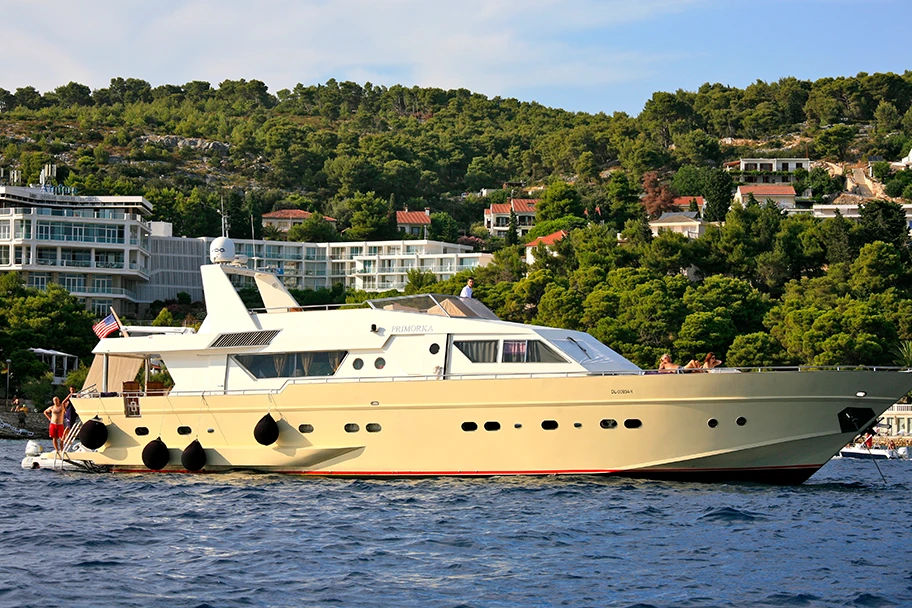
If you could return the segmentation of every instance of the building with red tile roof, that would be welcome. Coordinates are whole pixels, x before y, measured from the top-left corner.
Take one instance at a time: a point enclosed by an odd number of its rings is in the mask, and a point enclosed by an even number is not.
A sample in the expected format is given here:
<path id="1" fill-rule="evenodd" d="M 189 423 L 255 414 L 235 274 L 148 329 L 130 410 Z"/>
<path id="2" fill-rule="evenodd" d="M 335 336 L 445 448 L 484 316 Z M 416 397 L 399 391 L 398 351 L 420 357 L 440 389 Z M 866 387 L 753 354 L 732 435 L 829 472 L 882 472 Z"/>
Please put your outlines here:
<path id="1" fill-rule="evenodd" d="M 680 210 L 689 212 L 691 201 L 696 201 L 697 210 L 702 212 L 705 202 L 703 196 L 684 196 L 680 197 L 673 198 L 672 204 Z"/>
<path id="2" fill-rule="evenodd" d="M 500 204 L 492 204 L 484 212 L 485 228 L 494 236 L 504 238 L 508 231 L 511 210 L 517 215 L 517 228 L 520 237 L 525 235 L 535 226 L 535 206 L 539 199 L 509 199 L 508 203 Z"/>
<path id="3" fill-rule="evenodd" d="M 535 260 L 534 253 L 539 245 L 543 245 L 546 247 L 552 246 L 570 234 L 564 230 L 560 230 L 545 236 L 538 237 L 525 244 L 526 256 L 526 262 L 531 265 Z M 551 253 L 556 256 L 556 251 Z"/>
<path id="4" fill-rule="evenodd" d="M 408 234 L 420 236 L 427 238 L 427 232 L 431 224 L 430 215 L 430 209 L 426 207 L 424 211 L 409 211 L 406 206 L 405 210 L 396 212 L 397 229 Z"/>
<path id="5" fill-rule="evenodd" d="M 311 212 L 298 209 L 282 209 L 267 213 L 262 215 L 262 226 L 273 226 L 282 232 L 286 232 L 293 226 L 302 223 L 313 215 Z M 336 221 L 334 218 L 324 216 L 324 219 L 334 225 Z"/>
<path id="6" fill-rule="evenodd" d="M 770 200 L 781 208 L 786 209 L 794 208 L 796 195 L 794 188 L 790 185 L 756 184 L 739 186 L 736 191 L 734 199 L 743 205 L 747 202 L 751 193 L 760 204 Z"/>

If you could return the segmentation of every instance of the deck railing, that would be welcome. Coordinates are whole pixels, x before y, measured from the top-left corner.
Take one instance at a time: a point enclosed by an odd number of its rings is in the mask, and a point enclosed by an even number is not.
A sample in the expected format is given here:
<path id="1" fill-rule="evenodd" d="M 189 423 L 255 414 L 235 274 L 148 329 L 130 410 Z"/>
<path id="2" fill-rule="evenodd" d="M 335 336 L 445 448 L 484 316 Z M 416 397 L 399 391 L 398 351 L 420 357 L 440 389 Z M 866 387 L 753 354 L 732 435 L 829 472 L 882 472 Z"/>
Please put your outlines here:
<path id="1" fill-rule="evenodd" d="M 304 384 L 330 384 L 466 380 L 542 379 L 549 378 L 578 378 L 616 376 L 636 376 L 653 375 L 670 377 L 694 374 L 769 373 L 804 373 L 824 371 L 837 371 L 841 372 L 860 371 L 893 372 L 910 373 L 912 369 L 892 366 L 777 366 L 773 367 L 753 367 L 719 368 L 712 370 L 693 369 L 662 372 L 656 370 L 606 371 L 602 372 L 584 371 L 548 372 L 465 374 L 423 374 L 392 376 L 358 377 L 322 376 L 293 378 L 286 379 L 279 387 L 250 389 L 167 391 L 166 396 L 250 395 L 279 394 L 291 385 Z M 129 391 L 129 396 L 152 396 L 139 391 Z M 94 392 L 83 396 L 92 397 L 100 397 L 100 393 Z M 107 393 L 103 396 L 120 396 L 120 393 Z M 160 391 L 153 395 L 162 395 Z"/>

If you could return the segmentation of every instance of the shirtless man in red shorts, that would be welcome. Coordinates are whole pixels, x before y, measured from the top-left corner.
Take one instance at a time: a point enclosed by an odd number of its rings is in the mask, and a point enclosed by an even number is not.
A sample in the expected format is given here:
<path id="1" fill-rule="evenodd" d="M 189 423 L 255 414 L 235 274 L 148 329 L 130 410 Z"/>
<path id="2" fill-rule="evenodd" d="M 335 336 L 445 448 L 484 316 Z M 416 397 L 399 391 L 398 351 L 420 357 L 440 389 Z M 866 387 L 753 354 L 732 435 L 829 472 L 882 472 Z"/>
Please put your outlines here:
<path id="1" fill-rule="evenodd" d="M 53 405 L 45 410 L 44 414 L 49 421 L 49 433 L 53 443 L 54 448 L 57 453 L 61 453 L 63 448 L 64 428 L 64 413 L 65 409 L 59 398 L 55 396 L 53 399 Z"/>

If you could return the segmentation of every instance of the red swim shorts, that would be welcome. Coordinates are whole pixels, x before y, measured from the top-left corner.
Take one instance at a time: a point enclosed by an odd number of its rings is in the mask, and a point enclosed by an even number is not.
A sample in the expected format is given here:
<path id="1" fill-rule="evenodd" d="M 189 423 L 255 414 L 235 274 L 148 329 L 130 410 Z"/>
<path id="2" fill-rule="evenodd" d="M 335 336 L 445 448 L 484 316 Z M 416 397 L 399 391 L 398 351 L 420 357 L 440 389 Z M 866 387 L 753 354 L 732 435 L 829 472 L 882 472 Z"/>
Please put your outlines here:
<path id="1" fill-rule="evenodd" d="M 64 425 L 51 423 L 49 426 L 49 434 L 51 439 L 55 438 L 64 439 Z"/>

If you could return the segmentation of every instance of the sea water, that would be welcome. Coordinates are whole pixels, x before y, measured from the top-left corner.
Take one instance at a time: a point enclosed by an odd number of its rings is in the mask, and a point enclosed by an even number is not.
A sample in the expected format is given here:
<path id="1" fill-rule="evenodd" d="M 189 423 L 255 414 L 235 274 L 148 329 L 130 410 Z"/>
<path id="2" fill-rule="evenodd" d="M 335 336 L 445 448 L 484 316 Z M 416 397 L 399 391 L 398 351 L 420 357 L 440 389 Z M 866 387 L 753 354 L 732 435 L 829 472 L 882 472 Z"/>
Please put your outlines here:
<path id="1" fill-rule="evenodd" d="M 879 462 L 885 482 L 872 461 L 833 460 L 801 487 L 680 483 L 585 477 L 389 480 L 320 479 L 262 474 L 86 474 L 21 469 L 24 441 L 0 441 L 0 606 L 688 606 L 912 606 L 912 551 L 909 540 L 912 461 Z"/>

